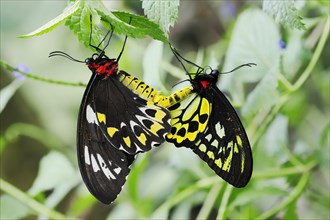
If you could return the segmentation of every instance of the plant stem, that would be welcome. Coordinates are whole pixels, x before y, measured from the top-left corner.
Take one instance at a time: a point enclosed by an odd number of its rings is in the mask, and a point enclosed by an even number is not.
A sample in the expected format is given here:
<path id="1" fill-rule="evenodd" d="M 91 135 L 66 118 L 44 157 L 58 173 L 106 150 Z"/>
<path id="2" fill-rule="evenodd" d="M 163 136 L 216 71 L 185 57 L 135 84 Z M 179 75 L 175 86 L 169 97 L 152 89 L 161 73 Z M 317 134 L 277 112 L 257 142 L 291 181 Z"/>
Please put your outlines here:
<path id="1" fill-rule="evenodd" d="M 277 213 L 289 205 L 297 199 L 303 192 L 308 182 L 310 175 L 310 174 L 311 173 L 307 172 L 303 174 L 298 183 L 298 184 L 287 198 L 287 199 L 283 201 L 283 202 L 276 206 L 272 209 L 262 214 L 255 219 L 261 220 L 264 219 L 269 219 Z"/>
<path id="2" fill-rule="evenodd" d="M 232 186 L 227 184 L 226 187 L 224 194 L 221 201 L 220 206 L 217 217 L 215 218 L 218 219 L 227 219 L 226 215 L 227 213 L 226 214 L 227 209 L 230 196 L 233 189 L 233 187 Z"/>
<path id="3" fill-rule="evenodd" d="M 205 200 L 201 209 L 196 218 L 197 219 L 208 219 L 209 216 L 211 211 L 214 206 L 214 204 L 219 194 L 221 188 L 221 184 L 215 183 L 209 192 L 208 195 Z"/>
<path id="4" fill-rule="evenodd" d="M 75 83 L 63 81 L 54 80 L 38 76 L 37 74 L 33 74 L 26 72 L 20 70 L 10 65 L 6 62 L 2 60 L 0 60 L 0 66 L 2 66 L 2 67 L 10 72 L 11 72 L 15 71 L 20 73 L 29 78 L 44 82 L 61 85 L 70 86 L 82 87 L 86 87 L 86 85 L 82 83 Z"/>
<path id="5" fill-rule="evenodd" d="M 251 145 L 254 146 L 258 143 L 264 132 L 268 127 L 282 107 L 289 99 L 291 94 L 299 89 L 305 82 L 307 80 L 318 61 L 325 46 L 329 35 L 330 25 L 330 16 L 328 16 L 325 26 L 317 46 L 314 52 L 311 60 L 305 70 L 300 76 L 298 80 L 291 86 L 287 87 L 289 88 L 286 94 L 284 94 L 281 98 L 280 102 L 276 105 L 274 107 L 271 112 L 265 119 L 260 126 L 252 139 Z"/>
<path id="6" fill-rule="evenodd" d="M 63 214 L 56 211 L 47 207 L 44 205 L 36 201 L 28 195 L 12 185 L 6 181 L 2 179 L 0 179 L 0 189 L 4 192 L 13 197 L 24 204 L 29 207 L 33 210 L 36 211 L 37 214 L 41 214 L 46 216 L 50 219 L 68 219 Z"/>

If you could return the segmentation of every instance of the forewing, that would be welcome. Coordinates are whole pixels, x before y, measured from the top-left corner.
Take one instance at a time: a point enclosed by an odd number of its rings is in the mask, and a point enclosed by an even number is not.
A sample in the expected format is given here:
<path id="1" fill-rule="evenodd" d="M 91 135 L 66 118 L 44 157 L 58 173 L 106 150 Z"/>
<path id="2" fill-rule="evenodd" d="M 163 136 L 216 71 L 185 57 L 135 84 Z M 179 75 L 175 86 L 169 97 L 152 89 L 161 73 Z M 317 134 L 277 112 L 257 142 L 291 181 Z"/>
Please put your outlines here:
<path id="1" fill-rule="evenodd" d="M 184 146 L 189 148 L 193 147 L 200 136 L 205 130 L 207 126 L 209 119 L 210 114 L 212 107 L 207 99 L 198 95 L 197 93 L 193 93 L 190 97 L 186 99 L 181 102 L 176 104 L 169 108 L 172 117 L 171 124 L 172 128 L 170 132 L 166 138 L 168 142 L 172 142 L 178 147 Z"/>
<path id="2" fill-rule="evenodd" d="M 212 86 L 210 94 L 206 94 L 206 98 L 212 102 L 212 111 L 207 128 L 200 138 L 196 143 L 196 145 L 192 150 L 197 154 L 221 177 L 226 181 L 236 187 L 244 187 L 249 182 L 252 172 L 252 155 L 250 145 L 244 128 L 236 112 L 228 100 L 216 86 Z"/>
<path id="3" fill-rule="evenodd" d="M 89 190 L 97 199 L 106 204 L 110 204 L 117 196 L 120 192 L 130 171 L 129 167 L 134 160 L 134 156 L 128 154 L 113 147 L 105 138 L 98 125 L 95 112 L 92 108 L 93 104 L 93 100 L 90 92 L 90 88 L 93 87 L 95 76 L 93 76 L 90 81 L 84 94 L 80 109 L 78 121 L 77 142 L 77 147 L 78 161 L 81 174 L 86 186 Z"/>
<path id="4" fill-rule="evenodd" d="M 154 147 L 158 146 L 165 141 L 165 135 L 169 132 L 171 127 L 170 122 L 171 117 L 169 111 L 166 109 L 140 97 L 125 86 L 115 77 L 110 77 L 103 80 L 98 80 L 95 87 L 92 92 L 95 100 L 94 107 L 96 111 L 98 121 L 102 132 L 108 141 L 116 148 L 133 155 L 138 153 L 147 151 Z"/>

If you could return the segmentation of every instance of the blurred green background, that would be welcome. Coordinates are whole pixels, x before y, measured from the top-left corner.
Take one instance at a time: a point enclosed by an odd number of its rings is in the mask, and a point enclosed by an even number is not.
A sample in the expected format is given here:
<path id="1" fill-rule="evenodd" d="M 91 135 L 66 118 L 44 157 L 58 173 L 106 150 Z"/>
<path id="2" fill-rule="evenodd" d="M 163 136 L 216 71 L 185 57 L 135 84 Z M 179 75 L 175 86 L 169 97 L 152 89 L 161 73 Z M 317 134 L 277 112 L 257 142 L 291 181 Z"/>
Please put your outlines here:
<path id="1" fill-rule="evenodd" d="M 98 202 L 89 194 L 81 179 L 76 159 L 76 124 L 78 111 L 84 88 L 46 83 L 27 78 L 19 80 L 2 67 L 0 76 L 1 96 L 0 130 L 1 156 L 1 219 L 35 219 L 45 217 L 52 219 L 77 219 L 255 219 L 330 219 L 330 179 L 329 114 L 330 110 L 329 91 L 329 1 L 297 1 L 296 6 L 307 30 L 299 30 L 278 24 L 271 16 L 262 11 L 262 1 L 181 1 L 178 20 L 169 33 L 170 40 L 186 57 L 202 66 L 218 67 L 224 72 L 246 62 L 256 62 L 258 67 L 246 68 L 220 77 L 219 87 L 230 99 L 240 115 L 251 141 L 254 160 L 254 172 L 247 188 L 234 189 L 221 179 L 189 149 L 179 149 L 167 143 L 142 155 L 134 163 L 126 184 L 115 202 L 108 207 Z M 57 50 L 63 51 L 80 60 L 90 56 L 92 52 L 84 47 L 63 23 L 49 34 L 22 40 L 18 36 L 29 33 L 61 13 L 66 6 L 66 1 L 1 1 L 1 59 L 13 66 L 25 65 L 31 73 L 55 80 L 87 83 L 91 73 L 86 66 L 61 58 L 48 58 L 49 52 Z M 119 67 L 148 83 L 166 94 L 179 88 L 171 86 L 186 76 L 174 60 L 168 46 L 146 37 L 146 39 L 129 39 Z M 103 1 L 109 9 L 143 14 L 140 1 Z M 111 42 L 107 52 L 108 57 L 117 57 L 125 36 L 117 36 Z M 278 44 L 281 39 L 285 43 L 285 47 Z"/>

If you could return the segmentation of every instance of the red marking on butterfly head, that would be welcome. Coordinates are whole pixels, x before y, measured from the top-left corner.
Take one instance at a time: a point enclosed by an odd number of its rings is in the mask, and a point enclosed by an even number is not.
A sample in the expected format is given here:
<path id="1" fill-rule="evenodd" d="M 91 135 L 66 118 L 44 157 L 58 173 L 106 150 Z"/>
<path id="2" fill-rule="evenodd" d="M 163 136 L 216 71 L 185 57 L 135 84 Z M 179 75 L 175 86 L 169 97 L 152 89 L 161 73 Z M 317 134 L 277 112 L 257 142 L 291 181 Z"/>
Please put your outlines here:
<path id="1" fill-rule="evenodd" d="M 117 62 L 115 59 L 103 58 L 94 59 L 92 58 L 87 58 L 85 61 L 85 62 L 90 70 L 98 75 L 104 75 L 106 79 L 107 78 L 117 72 L 118 63 Z"/>
<path id="2" fill-rule="evenodd" d="M 200 82 L 204 89 L 208 88 L 208 87 L 210 83 L 211 82 L 205 81 L 200 81 Z"/>

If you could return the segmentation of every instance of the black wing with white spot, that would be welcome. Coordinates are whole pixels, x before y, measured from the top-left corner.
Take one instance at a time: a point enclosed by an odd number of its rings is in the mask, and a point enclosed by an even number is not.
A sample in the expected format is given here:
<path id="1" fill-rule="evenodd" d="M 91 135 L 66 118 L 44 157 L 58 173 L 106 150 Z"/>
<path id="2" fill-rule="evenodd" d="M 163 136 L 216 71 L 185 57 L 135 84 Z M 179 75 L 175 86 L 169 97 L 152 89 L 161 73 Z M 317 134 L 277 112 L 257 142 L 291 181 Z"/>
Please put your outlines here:
<path id="1" fill-rule="evenodd" d="M 81 174 L 86 185 L 89 190 L 97 199 L 106 204 L 110 204 L 117 196 L 120 192 L 130 171 L 129 167 L 132 163 L 135 157 L 113 147 L 106 139 L 101 131 L 97 121 L 95 112 L 91 107 L 93 104 L 93 100 L 90 91 L 96 77 L 97 77 L 94 73 L 86 89 L 80 108 L 79 116 L 78 120 L 77 147 L 78 161 Z"/>

